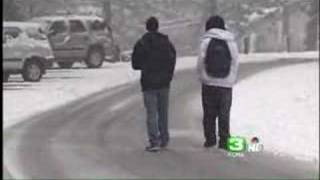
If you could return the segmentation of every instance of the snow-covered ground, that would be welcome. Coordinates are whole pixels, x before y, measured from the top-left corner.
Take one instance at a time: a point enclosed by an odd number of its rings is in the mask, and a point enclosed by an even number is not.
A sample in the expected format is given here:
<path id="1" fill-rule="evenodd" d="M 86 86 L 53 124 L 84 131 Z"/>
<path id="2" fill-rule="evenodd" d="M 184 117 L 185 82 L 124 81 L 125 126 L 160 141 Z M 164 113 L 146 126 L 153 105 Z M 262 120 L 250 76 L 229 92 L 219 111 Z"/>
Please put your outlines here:
<path id="1" fill-rule="evenodd" d="M 115 64 L 105 63 L 103 67 L 99 69 L 63 69 L 49 70 L 42 80 L 38 83 L 23 82 L 23 81 L 20 75 L 13 76 L 9 78 L 9 82 L 3 84 L 3 127 L 6 128 L 28 118 L 33 115 L 39 113 L 44 112 L 55 107 L 59 106 L 101 90 L 129 82 L 130 82 L 138 78 L 128 70 L 130 66 L 126 63 L 117 63 Z"/>
<path id="2" fill-rule="evenodd" d="M 3 83 L 3 128 L 7 128 L 26 119 L 31 116 L 68 103 L 78 99 L 100 91 L 107 90 L 113 87 L 128 83 L 136 82 L 140 76 L 139 71 L 132 71 L 130 63 L 109 63 L 105 62 L 102 68 L 98 69 L 87 69 L 83 64 L 76 64 L 73 69 L 59 69 L 49 70 L 42 80 L 38 83 L 23 82 L 21 75 L 11 75 L 8 83 Z M 177 70 L 194 67 L 196 64 L 194 57 L 181 59 L 177 63 Z"/>
<path id="3" fill-rule="evenodd" d="M 231 119 L 231 132 L 235 135 L 243 136 L 249 139 L 256 136 L 263 143 L 265 150 L 282 155 L 291 155 L 298 159 L 307 160 L 314 160 L 319 161 L 319 75 L 319 63 L 310 63 L 278 68 L 256 74 L 248 79 L 239 83 L 234 89 L 234 98 Z"/>
<path id="4" fill-rule="evenodd" d="M 318 139 L 319 131 L 318 126 L 319 122 L 318 115 L 319 111 L 318 96 L 318 64 L 305 64 L 264 72 L 240 83 L 235 89 L 233 111 L 232 131 L 244 136 L 250 136 L 254 135 L 260 137 L 267 150 L 271 150 L 275 152 L 285 152 L 286 148 L 290 148 L 290 153 L 309 158 L 317 158 L 318 144 L 314 144 Z M 99 69 L 87 69 L 80 65 L 74 69 L 63 69 L 49 70 L 40 83 L 35 83 L 23 82 L 21 76 L 11 76 L 8 83 L 3 83 L 3 128 L 7 128 L 17 123 L 27 119 L 31 116 L 51 109 L 97 92 L 105 90 L 122 84 L 131 83 L 139 79 L 139 72 L 132 71 L 129 63 L 105 63 L 103 67 Z M 240 62 L 256 62 L 273 61 L 281 59 L 310 58 L 319 58 L 319 52 L 304 52 L 302 53 L 267 53 L 261 54 L 241 55 Z M 192 57 L 184 57 L 177 60 L 177 70 L 190 68 L 194 68 L 196 64 L 196 58 Z M 295 141 L 300 146 L 294 147 L 293 145 Z"/>

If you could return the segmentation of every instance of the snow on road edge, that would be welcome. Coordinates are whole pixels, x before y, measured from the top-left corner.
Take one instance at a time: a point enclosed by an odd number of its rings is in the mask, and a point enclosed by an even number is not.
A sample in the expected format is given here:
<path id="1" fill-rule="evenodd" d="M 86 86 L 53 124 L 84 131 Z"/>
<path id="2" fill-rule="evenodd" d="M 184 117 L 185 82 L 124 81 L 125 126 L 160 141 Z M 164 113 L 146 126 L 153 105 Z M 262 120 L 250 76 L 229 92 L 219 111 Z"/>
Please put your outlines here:
<path id="1" fill-rule="evenodd" d="M 232 111 L 231 132 L 237 135 L 246 137 L 248 140 L 253 137 L 258 136 L 266 151 L 269 151 L 279 155 L 286 154 L 293 156 L 297 159 L 319 162 L 319 93 L 319 63 L 313 63 L 301 64 L 278 68 L 260 73 L 241 82 L 234 88 L 234 101 Z"/>

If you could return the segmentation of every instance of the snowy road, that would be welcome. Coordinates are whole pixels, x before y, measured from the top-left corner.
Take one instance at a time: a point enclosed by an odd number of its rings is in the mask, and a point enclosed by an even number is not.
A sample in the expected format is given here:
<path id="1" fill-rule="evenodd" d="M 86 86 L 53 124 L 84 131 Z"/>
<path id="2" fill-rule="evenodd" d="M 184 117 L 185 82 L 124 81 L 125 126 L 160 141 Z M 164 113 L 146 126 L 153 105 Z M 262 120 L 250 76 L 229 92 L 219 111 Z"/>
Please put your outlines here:
<path id="1" fill-rule="evenodd" d="M 194 70 L 186 70 L 177 73 L 172 85 L 170 111 L 170 128 L 172 137 L 169 150 L 156 154 L 151 154 L 143 151 L 145 143 L 145 115 L 139 85 L 135 84 L 124 85 L 77 101 L 40 115 L 9 128 L 4 133 L 4 143 L 5 169 L 9 170 L 12 176 L 18 178 L 40 178 L 44 179 L 71 178 L 98 178 L 115 177 L 119 178 L 134 177 L 154 178 L 159 177 L 181 178 L 185 177 L 192 178 L 291 178 L 301 179 L 306 178 L 319 178 L 319 173 L 313 163 L 299 161 L 285 157 L 279 157 L 268 153 L 248 154 L 243 158 L 233 158 L 215 149 L 208 150 L 202 149 L 202 139 L 198 134 L 202 132 L 201 127 L 201 113 L 193 114 L 187 109 L 192 109 L 192 104 L 188 103 L 190 97 L 196 93 L 200 93 L 200 85 L 197 80 Z M 254 63 L 247 63 L 241 64 L 240 79 L 243 80 L 257 73 L 271 68 L 305 62 L 283 61 L 278 62 Z"/>

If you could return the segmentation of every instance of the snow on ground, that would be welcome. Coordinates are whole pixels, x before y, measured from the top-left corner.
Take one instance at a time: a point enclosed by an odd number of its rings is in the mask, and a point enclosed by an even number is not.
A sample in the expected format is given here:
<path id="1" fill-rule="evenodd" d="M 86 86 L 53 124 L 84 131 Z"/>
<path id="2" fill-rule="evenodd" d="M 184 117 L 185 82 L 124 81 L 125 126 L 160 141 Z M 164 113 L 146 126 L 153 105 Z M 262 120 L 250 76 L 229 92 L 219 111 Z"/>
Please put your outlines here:
<path id="1" fill-rule="evenodd" d="M 83 64 L 76 64 L 73 69 L 58 69 L 48 70 L 47 74 L 45 74 L 42 80 L 38 83 L 23 82 L 21 75 L 11 75 L 8 83 L 3 83 L 3 128 L 7 128 L 26 119 L 31 116 L 65 104 L 77 99 L 88 96 L 88 95 L 117 86 L 128 83 L 137 81 L 139 79 L 140 75 L 139 71 L 132 71 L 130 63 L 107 63 L 106 61 L 101 69 L 87 69 Z M 192 57 L 186 60 L 177 62 L 177 70 L 194 67 L 196 63 Z"/>
<path id="2" fill-rule="evenodd" d="M 317 119 L 319 104 L 315 104 L 315 100 L 318 99 L 318 85 L 311 83 L 318 82 L 316 65 L 305 64 L 305 65 L 285 68 L 284 70 L 277 70 L 273 73 L 267 72 L 260 74 L 240 83 L 236 88 L 233 115 L 232 130 L 240 135 L 249 136 L 253 135 L 261 137 L 266 149 L 274 151 L 284 152 L 286 147 L 290 147 L 290 153 L 315 158 L 318 145 L 312 143 L 318 141 L 319 129 L 318 130 L 319 119 Z M 3 84 L 3 128 L 7 128 L 17 123 L 27 119 L 31 116 L 48 110 L 100 91 L 107 90 L 112 87 L 136 81 L 139 79 L 139 72 L 132 71 L 129 63 L 105 63 L 103 67 L 99 69 L 92 69 L 82 68 L 84 65 L 78 65 L 72 69 L 59 69 L 49 70 L 40 83 L 35 83 L 23 82 L 20 75 L 10 77 L 9 82 Z M 241 55 L 240 62 L 256 62 L 271 61 L 280 59 L 303 58 L 319 58 L 318 52 L 307 52 L 303 53 L 281 53 Z M 177 70 L 190 68 L 194 68 L 196 64 L 196 58 L 192 57 L 184 57 L 177 60 Z M 298 143 L 298 147 L 288 146 L 294 142 Z M 285 139 L 284 135 L 289 135 L 291 138 Z M 290 92 L 287 91 L 290 86 Z M 268 84 L 267 89 L 265 84 Z"/>
<path id="3" fill-rule="evenodd" d="M 75 66 L 79 68 L 69 69 L 60 69 L 48 70 L 47 74 L 45 74 L 42 80 L 38 83 L 23 82 L 21 75 L 10 76 L 9 82 L 3 84 L 3 127 L 6 128 L 19 122 L 35 114 L 46 111 L 49 109 L 59 106 L 101 90 L 130 82 L 137 79 L 138 75 L 131 71 L 128 71 L 129 67 L 129 63 L 115 63 L 117 64 L 104 63 L 103 67 L 99 69 L 87 69 L 80 65 Z"/>
<path id="4" fill-rule="evenodd" d="M 248 139 L 257 136 L 264 145 L 265 150 L 282 155 L 291 155 L 298 159 L 319 161 L 319 92 L 319 62 L 310 63 L 284 67 L 274 69 L 257 74 L 244 81 L 242 81 L 234 88 L 233 101 L 231 120 L 231 132 L 235 135 L 243 136 Z"/>

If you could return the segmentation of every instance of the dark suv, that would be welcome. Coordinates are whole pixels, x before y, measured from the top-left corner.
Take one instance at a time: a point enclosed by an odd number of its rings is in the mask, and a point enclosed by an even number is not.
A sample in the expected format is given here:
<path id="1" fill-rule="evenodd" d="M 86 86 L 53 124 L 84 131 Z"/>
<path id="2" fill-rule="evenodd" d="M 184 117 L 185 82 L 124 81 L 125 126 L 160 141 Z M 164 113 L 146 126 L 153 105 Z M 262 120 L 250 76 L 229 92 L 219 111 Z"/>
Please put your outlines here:
<path id="1" fill-rule="evenodd" d="M 82 62 L 84 61 L 89 68 L 97 68 L 101 67 L 106 56 L 112 56 L 112 42 L 110 38 L 106 27 L 102 18 L 95 16 L 77 16 L 74 15 L 70 16 L 50 16 L 34 18 L 31 20 L 35 22 L 40 22 L 43 26 L 44 31 L 46 32 L 54 53 L 55 60 L 61 68 L 71 68 L 74 62 Z"/>

